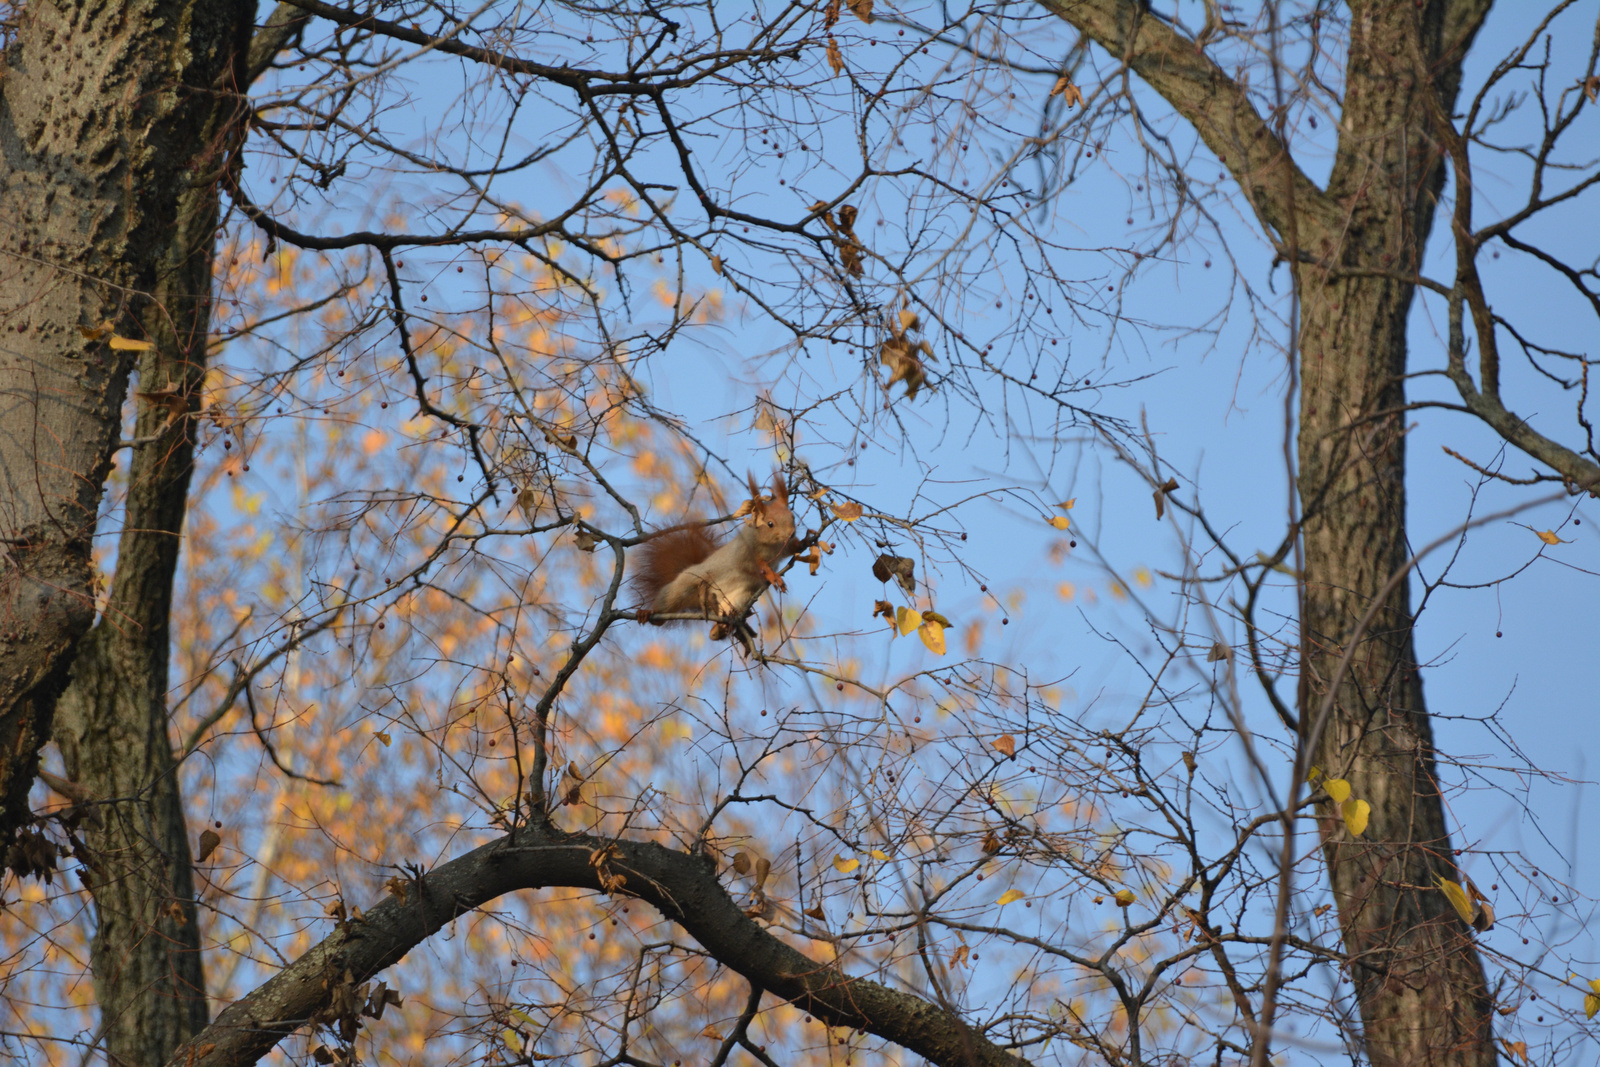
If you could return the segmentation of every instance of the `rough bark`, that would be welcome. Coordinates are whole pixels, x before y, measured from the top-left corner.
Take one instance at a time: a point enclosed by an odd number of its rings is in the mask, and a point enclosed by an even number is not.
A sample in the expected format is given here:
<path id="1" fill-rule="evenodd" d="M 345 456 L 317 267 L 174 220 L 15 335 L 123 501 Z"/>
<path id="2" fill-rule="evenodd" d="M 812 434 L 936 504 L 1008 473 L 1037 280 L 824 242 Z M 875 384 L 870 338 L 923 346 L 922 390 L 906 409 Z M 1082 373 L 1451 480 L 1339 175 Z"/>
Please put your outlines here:
<path id="1" fill-rule="evenodd" d="M 788 1001 L 830 1025 L 862 1029 L 897 1044 L 940 1067 L 1027 1067 L 1028 1061 L 995 1044 L 948 1009 L 808 957 L 745 914 L 719 880 L 710 858 L 641 842 L 618 841 L 562 832 L 548 826 L 529 826 L 418 876 L 352 921 L 338 925 L 335 931 L 260 987 L 222 1011 L 213 1024 L 168 1060 L 171 1067 L 244 1067 L 262 1057 L 283 1038 L 312 1019 L 327 1025 L 357 1013 L 367 996 L 358 987 L 458 916 L 509 892 L 554 887 L 578 887 L 642 899 L 689 933 L 714 957 L 745 977 L 753 986 Z"/>
<path id="2" fill-rule="evenodd" d="M 167 728 L 168 615 L 192 460 L 192 434 L 210 315 L 211 255 L 218 218 L 217 178 L 239 110 L 239 61 L 254 14 L 253 0 L 27 5 L 0 83 L 0 205 L 14 225 L 0 249 L 0 477 L 5 480 L 3 524 L 11 553 L 4 576 L 10 611 L 0 665 L 0 760 L 7 834 L 24 820 L 39 747 L 54 730 L 70 776 L 96 804 L 86 860 L 98 920 L 90 958 L 112 1063 L 157 1064 L 207 1020 L 189 855 Z M 100 623 L 84 638 L 95 613 L 89 551 L 103 485 L 118 444 L 131 361 L 110 343 L 116 336 L 154 344 L 139 356 L 140 402 L 117 570 Z"/>
<path id="3" fill-rule="evenodd" d="M 171 404 L 141 403 L 136 423 L 126 511 L 110 593 L 100 621 L 81 644 L 56 712 L 54 732 L 69 777 L 98 802 L 99 822 L 87 828 L 88 882 L 97 915 L 90 960 L 107 1052 L 114 1063 L 157 1064 L 207 1023 L 207 1009 L 187 833 L 168 723 L 169 615 L 192 465 L 195 421 L 204 371 L 211 302 L 211 255 L 219 212 L 214 182 L 187 191 L 167 251 L 167 263 L 142 321 L 156 348 L 141 355 L 138 367 L 139 390 L 174 393 Z"/>
<path id="4" fill-rule="evenodd" d="M 14 42 L 0 65 L 0 212 L 7 224 L 0 240 L 0 533 L 5 550 L 0 582 L 0 841 L 29 818 L 27 797 L 74 651 L 95 618 L 91 541 L 103 486 L 118 439 L 130 361 L 109 345 L 113 335 L 141 339 L 186 184 L 200 180 L 220 156 L 217 114 L 233 106 L 219 88 L 254 14 L 248 0 L 124 0 L 118 3 L 63 2 L 23 5 Z"/>
<path id="5" fill-rule="evenodd" d="M 1410 554 L 1405 523 L 1405 414 L 1406 327 L 1415 287 L 1399 279 L 1416 275 L 1444 178 L 1439 153 L 1428 133 L 1428 93 L 1454 100 L 1460 57 L 1443 63 L 1453 73 L 1433 85 L 1413 61 L 1420 54 L 1437 63 L 1443 54 L 1444 4 L 1417 7 L 1376 2 L 1353 4 L 1340 145 L 1326 195 L 1346 210 L 1338 231 L 1312 231 L 1311 260 L 1295 270 L 1301 301 L 1301 413 L 1298 454 L 1305 568 L 1302 626 L 1302 730 L 1314 745 L 1313 762 L 1351 783 L 1353 794 L 1371 804 L 1370 826 L 1359 840 L 1345 833 L 1331 804 L 1324 805 L 1324 849 L 1371 1058 L 1376 1065 L 1487 1065 L 1495 1062 L 1492 1003 L 1471 936 L 1435 885 L 1435 874 L 1457 878 L 1434 762 L 1432 738 L 1415 651 L 1408 582 L 1399 583 L 1362 636 L 1353 631 L 1391 575 L 1402 571 Z M 1336 667 L 1352 638 L 1361 641 L 1345 675 L 1335 680 Z M 1316 713 L 1336 680 L 1331 712 L 1324 725 Z"/>
<path id="6" fill-rule="evenodd" d="M 1378 0 L 1350 3 L 1351 29 L 1337 159 L 1326 191 L 1308 182 L 1244 92 L 1189 39 L 1130 0 L 1045 0 L 1045 5 L 1129 65 L 1185 117 L 1238 180 L 1268 235 L 1293 264 L 1301 307 L 1298 487 L 1304 518 L 1301 725 L 1315 745 L 1314 763 L 1350 781 L 1354 794 L 1372 805 L 1369 827 L 1359 840 L 1344 834 L 1336 812 L 1324 805 L 1325 853 L 1362 1017 L 1367 1056 L 1379 1067 L 1494 1063 L 1491 1000 L 1472 938 L 1432 883 L 1435 872 L 1454 876 L 1453 854 L 1435 773 L 1431 733 L 1414 651 L 1408 587 L 1402 581 L 1364 634 L 1355 634 L 1358 621 L 1408 557 L 1405 508 L 1404 389 L 1407 320 L 1417 269 L 1443 179 L 1438 151 L 1428 136 L 1428 93 L 1438 92 L 1447 113 L 1460 86 L 1462 57 L 1488 10 L 1487 2 L 1394 4 Z M 1361 641 L 1318 733 L 1317 715 L 1348 641 Z"/>

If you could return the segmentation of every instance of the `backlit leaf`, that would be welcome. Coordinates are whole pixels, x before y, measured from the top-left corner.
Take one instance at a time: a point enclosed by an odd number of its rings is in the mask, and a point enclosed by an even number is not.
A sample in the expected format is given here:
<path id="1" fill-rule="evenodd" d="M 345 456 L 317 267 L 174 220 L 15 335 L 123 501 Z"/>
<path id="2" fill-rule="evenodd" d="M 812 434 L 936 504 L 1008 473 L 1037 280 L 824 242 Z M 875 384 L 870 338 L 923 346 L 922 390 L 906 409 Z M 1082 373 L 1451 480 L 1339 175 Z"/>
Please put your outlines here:
<path id="1" fill-rule="evenodd" d="M 1025 898 L 1026 894 L 1014 888 L 1007 891 L 998 899 L 996 903 L 1002 906 Z"/>
<path id="2" fill-rule="evenodd" d="M 1351 788 L 1347 780 L 1339 779 L 1328 779 L 1323 785 L 1333 802 L 1342 803 L 1348 799 L 1351 793 Z"/>
<path id="3" fill-rule="evenodd" d="M 860 866 L 860 861 L 854 858 L 847 858 L 837 855 L 833 859 L 833 865 L 836 870 L 843 874 L 848 874 L 856 870 Z"/>
<path id="4" fill-rule="evenodd" d="M 1358 837 L 1362 835 L 1367 827 L 1371 809 L 1370 805 L 1366 800 L 1358 799 L 1345 800 L 1341 805 L 1341 813 L 1346 826 L 1351 834 Z"/>
<path id="5" fill-rule="evenodd" d="M 944 655 L 946 651 L 946 644 L 944 636 L 944 627 L 937 620 L 925 619 L 918 628 L 919 636 L 926 647 L 936 655 Z"/>

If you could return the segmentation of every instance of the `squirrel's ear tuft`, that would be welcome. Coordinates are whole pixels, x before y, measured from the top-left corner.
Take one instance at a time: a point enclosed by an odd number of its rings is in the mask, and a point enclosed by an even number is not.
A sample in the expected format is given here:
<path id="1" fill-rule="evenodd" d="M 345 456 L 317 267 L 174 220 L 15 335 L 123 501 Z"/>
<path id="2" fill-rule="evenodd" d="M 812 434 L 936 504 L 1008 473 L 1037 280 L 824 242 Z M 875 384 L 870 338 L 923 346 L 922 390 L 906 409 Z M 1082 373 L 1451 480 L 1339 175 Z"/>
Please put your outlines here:
<path id="1" fill-rule="evenodd" d="M 772 486 L 775 501 L 782 502 L 786 502 L 789 494 L 786 482 L 781 473 L 774 473 L 772 480 Z"/>
<path id="2" fill-rule="evenodd" d="M 759 502 L 763 496 L 762 490 L 754 477 L 753 473 L 747 472 L 747 481 L 751 494 L 752 500 Z"/>

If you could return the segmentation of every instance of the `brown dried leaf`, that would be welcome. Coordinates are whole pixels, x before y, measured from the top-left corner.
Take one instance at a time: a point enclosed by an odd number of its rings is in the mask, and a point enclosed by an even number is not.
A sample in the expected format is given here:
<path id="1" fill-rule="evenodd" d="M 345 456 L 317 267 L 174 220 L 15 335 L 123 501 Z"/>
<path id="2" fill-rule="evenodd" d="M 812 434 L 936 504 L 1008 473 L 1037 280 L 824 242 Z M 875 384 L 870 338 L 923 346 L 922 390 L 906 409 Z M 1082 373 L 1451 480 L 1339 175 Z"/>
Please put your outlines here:
<path id="1" fill-rule="evenodd" d="M 221 843 L 221 836 L 212 829 L 208 828 L 200 835 L 197 852 L 195 858 L 195 863 L 203 863 L 214 853 Z"/>
<path id="2" fill-rule="evenodd" d="M 1175 478 L 1169 478 L 1157 488 L 1154 494 L 1157 521 L 1163 518 L 1165 510 L 1165 499 L 1166 495 L 1178 489 L 1179 485 Z"/>
<path id="3" fill-rule="evenodd" d="M 829 36 L 826 47 L 826 54 L 829 65 L 835 75 L 842 73 L 845 68 L 840 47 L 836 39 Z"/>
<path id="4" fill-rule="evenodd" d="M 863 513 L 862 505 L 857 502 L 848 501 L 832 505 L 833 512 L 844 522 L 854 522 L 861 518 Z"/>
<path id="5" fill-rule="evenodd" d="M 1016 745 L 1015 738 L 1009 734 L 1005 734 L 991 742 L 991 746 L 1000 752 L 1008 758 L 1014 758 L 1016 749 Z"/>
<path id="6" fill-rule="evenodd" d="M 880 582 L 886 582 L 892 579 L 909 595 L 914 594 L 916 589 L 914 574 L 915 561 L 909 558 L 888 554 L 880 554 L 872 565 L 872 573 Z"/>
<path id="7" fill-rule="evenodd" d="M 874 21 L 873 8 L 875 0 L 846 0 L 849 10 L 861 20 L 869 24 Z"/>
<path id="8" fill-rule="evenodd" d="M 1079 107 L 1085 106 L 1080 88 L 1073 84 L 1068 77 L 1063 75 L 1056 82 L 1049 93 L 1049 97 L 1062 96 L 1066 105 L 1070 107 L 1075 105 Z"/>

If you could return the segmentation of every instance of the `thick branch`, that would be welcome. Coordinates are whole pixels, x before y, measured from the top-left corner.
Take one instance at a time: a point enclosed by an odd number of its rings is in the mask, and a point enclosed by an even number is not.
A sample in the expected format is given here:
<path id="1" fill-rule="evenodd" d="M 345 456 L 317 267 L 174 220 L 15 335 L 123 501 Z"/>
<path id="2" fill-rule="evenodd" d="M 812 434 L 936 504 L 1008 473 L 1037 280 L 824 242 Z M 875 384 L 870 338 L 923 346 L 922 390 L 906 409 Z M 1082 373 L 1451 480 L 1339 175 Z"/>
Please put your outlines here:
<path id="1" fill-rule="evenodd" d="M 720 883 L 709 858 L 653 844 L 565 834 L 546 825 L 534 825 L 483 846 L 407 883 L 404 898 L 391 895 L 359 919 L 343 925 L 273 978 L 223 1011 L 211 1026 L 173 1056 L 169 1067 L 242 1067 L 257 1060 L 328 1004 L 347 971 L 358 984 L 393 964 L 456 917 L 508 892 L 559 886 L 603 891 L 602 882 L 611 882 L 613 892 L 648 902 L 694 937 L 712 956 L 764 990 L 787 1000 L 828 1024 L 863 1029 L 944 1067 L 1026 1067 L 1027 1062 L 994 1044 L 948 1009 L 866 979 L 851 977 L 835 965 L 812 960 L 748 917 Z"/>
<path id="2" fill-rule="evenodd" d="M 1264 225 L 1280 235 L 1288 233 L 1291 215 L 1298 214 L 1303 229 L 1306 214 L 1331 225 L 1337 213 L 1319 188 L 1299 170 L 1271 126 L 1255 109 L 1243 88 L 1204 53 L 1203 42 L 1187 38 L 1135 0 L 1040 0 L 1041 6 L 1068 22 L 1134 71 L 1194 127 L 1206 145 L 1235 176 Z"/>

